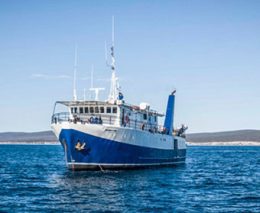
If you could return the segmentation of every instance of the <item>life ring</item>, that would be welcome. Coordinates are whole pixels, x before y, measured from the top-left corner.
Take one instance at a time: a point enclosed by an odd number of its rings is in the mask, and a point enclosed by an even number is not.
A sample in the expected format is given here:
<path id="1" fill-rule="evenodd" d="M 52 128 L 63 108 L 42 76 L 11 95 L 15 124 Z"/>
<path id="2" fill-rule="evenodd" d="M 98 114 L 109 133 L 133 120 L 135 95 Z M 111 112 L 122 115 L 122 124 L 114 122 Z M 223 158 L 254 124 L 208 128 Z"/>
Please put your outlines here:
<path id="1" fill-rule="evenodd" d="M 130 120 L 127 114 L 125 117 L 125 123 L 128 124 Z"/>
<path id="2" fill-rule="evenodd" d="M 143 131 L 145 127 L 145 123 L 142 123 L 141 128 Z"/>

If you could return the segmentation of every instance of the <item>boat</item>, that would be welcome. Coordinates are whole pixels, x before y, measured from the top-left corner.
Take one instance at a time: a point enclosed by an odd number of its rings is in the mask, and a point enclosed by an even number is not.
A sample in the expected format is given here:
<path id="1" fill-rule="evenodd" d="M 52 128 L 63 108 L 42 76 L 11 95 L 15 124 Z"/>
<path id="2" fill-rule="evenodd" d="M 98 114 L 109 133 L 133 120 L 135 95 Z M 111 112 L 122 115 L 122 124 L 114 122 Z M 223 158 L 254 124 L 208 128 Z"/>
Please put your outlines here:
<path id="1" fill-rule="evenodd" d="M 73 100 L 65 101 L 58 101 L 55 103 L 51 122 L 52 129 L 64 149 L 66 165 L 69 169 L 76 170 L 106 170 L 135 169 L 159 166 L 171 166 L 185 163 L 186 155 L 186 148 L 185 131 L 187 127 L 183 125 L 180 129 L 174 129 L 173 125 L 174 121 L 174 116 L 175 96 L 176 90 L 172 91 L 168 97 L 168 101 L 165 115 L 152 109 L 148 103 L 143 103 L 136 105 L 127 103 L 122 92 L 116 73 L 114 50 L 114 40 L 112 35 L 111 56 L 111 63 L 109 64 L 112 72 L 110 90 L 109 95 L 107 100 L 101 101 L 97 98 L 98 92 L 98 88 L 91 89 L 96 91 L 96 96 L 94 100 L 78 100 L 75 87 L 76 65 L 76 59 L 75 57 L 74 77 Z M 165 117 L 164 124 L 160 126 L 158 119 Z M 57 111 L 58 105 L 61 105 L 66 109 L 62 111 Z"/>

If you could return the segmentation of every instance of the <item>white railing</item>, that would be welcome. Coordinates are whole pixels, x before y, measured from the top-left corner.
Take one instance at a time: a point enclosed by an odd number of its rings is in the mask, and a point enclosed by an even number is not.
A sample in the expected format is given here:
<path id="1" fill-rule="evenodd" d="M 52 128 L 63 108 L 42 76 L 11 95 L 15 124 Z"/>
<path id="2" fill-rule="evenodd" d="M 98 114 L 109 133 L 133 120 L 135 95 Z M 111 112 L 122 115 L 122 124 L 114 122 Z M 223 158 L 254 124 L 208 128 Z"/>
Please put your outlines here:
<path id="1" fill-rule="evenodd" d="M 94 114 L 87 114 L 89 115 L 83 114 L 71 114 L 67 112 L 60 112 L 62 113 L 57 113 L 53 114 L 52 119 L 52 123 L 70 122 L 77 123 L 87 124 L 112 125 L 118 124 L 119 126 L 127 128 L 137 129 L 145 131 L 148 131 L 152 133 L 158 133 L 165 134 L 165 131 L 161 125 L 154 124 L 147 122 L 143 122 L 136 120 L 132 119 L 128 119 L 127 122 L 125 119 L 119 118 L 115 115 L 110 115 Z"/>
<path id="2" fill-rule="evenodd" d="M 118 123 L 118 118 L 115 116 L 108 115 L 94 114 L 87 115 L 77 114 L 71 114 L 67 112 L 60 112 L 62 113 L 57 113 L 53 114 L 52 119 L 52 123 L 58 123 L 66 121 L 67 122 L 71 122 L 75 123 L 79 122 L 83 124 L 87 123 L 92 124 L 105 124 L 114 125 L 117 121 Z"/>

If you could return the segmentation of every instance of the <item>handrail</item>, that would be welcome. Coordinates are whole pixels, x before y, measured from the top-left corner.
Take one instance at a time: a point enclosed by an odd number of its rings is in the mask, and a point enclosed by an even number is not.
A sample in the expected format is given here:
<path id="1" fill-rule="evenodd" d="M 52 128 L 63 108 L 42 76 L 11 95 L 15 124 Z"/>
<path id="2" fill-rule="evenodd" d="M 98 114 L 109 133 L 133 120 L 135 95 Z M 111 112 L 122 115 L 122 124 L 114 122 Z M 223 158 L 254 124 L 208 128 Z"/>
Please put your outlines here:
<path id="1" fill-rule="evenodd" d="M 57 113 L 53 114 L 52 119 L 52 123 L 62 122 L 64 121 L 78 123 L 76 122 L 95 124 L 109 124 L 111 125 L 115 123 L 115 122 L 119 120 L 114 116 L 102 116 L 99 114 L 91 114 L 87 115 L 75 114 L 71 114 L 67 112 L 60 112 L 62 113 Z"/>
<path id="2" fill-rule="evenodd" d="M 83 124 L 104 124 L 113 125 L 117 123 L 122 127 L 137 129 L 145 131 L 148 131 L 152 133 L 158 133 L 165 134 L 163 126 L 159 125 L 156 125 L 149 122 L 143 122 L 133 119 L 128 118 L 127 122 L 119 118 L 114 115 L 110 115 L 94 114 L 96 113 L 86 115 L 80 114 L 71 114 L 68 112 L 59 112 L 61 113 L 56 113 L 52 115 L 52 123 L 58 123 L 66 121 L 67 122 L 71 122 L 75 123 L 79 122 Z"/>

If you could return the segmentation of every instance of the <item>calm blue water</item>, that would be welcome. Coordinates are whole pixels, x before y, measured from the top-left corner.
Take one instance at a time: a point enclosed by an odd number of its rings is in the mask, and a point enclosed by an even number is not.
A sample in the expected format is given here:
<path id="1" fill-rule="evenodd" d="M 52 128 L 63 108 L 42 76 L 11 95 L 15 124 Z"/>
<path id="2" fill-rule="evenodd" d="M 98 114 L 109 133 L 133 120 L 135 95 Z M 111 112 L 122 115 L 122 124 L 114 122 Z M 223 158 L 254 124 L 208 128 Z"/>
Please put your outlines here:
<path id="1" fill-rule="evenodd" d="M 157 212 L 260 212 L 260 147 L 189 147 L 186 165 L 172 168 L 151 169 L 134 171 L 103 172 L 73 172 L 66 169 L 64 162 L 63 149 L 59 146 L 25 145 L 0 145 L 0 212 L 23 212 L 84 211 Z"/>

